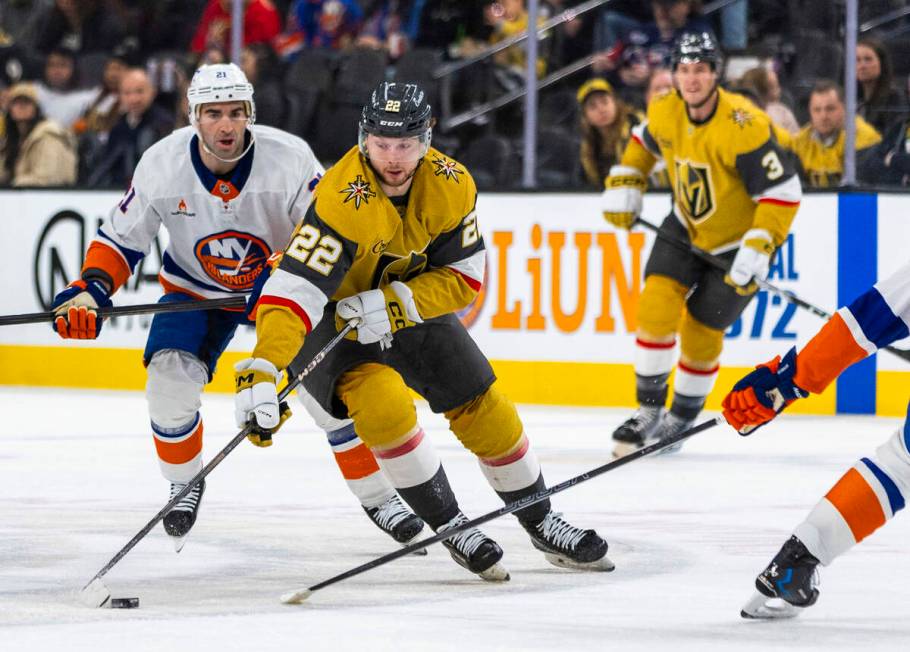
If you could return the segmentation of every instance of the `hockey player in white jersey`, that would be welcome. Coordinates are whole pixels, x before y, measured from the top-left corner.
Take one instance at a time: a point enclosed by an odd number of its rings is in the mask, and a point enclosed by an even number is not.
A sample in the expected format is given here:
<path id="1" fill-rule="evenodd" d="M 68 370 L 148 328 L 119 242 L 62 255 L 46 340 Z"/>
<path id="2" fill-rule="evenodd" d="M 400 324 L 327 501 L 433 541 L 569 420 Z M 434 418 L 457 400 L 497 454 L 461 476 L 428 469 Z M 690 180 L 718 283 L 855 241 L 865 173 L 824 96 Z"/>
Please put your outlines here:
<path id="1" fill-rule="evenodd" d="M 96 309 L 111 305 L 110 296 L 123 285 L 149 250 L 162 224 L 170 234 L 159 279 L 164 291 L 160 303 L 215 299 L 249 293 L 272 252 L 284 249 L 298 220 L 304 215 L 323 169 L 304 140 L 277 129 L 256 125 L 252 85 L 234 63 L 203 66 L 195 74 L 188 91 L 191 126 L 176 131 L 149 148 L 138 163 L 130 188 L 99 229 L 86 254 L 80 277 L 54 298 L 55 328 L 62 338 L 95 339 L 103 326 Z M 202 469 L 203 425 L 199 410 L 203 388 L 211 379 L 218 360 L 239 324 L 250 324 L 243 309 L 156 314 L 153 320 L 144 354 L 148 374 L 146 392 L 152 431 L 162 473 L 170 483 L 173 497 Z M 404 506 L 367 449 L 354 432 L 350 422 L 333 420 L 313 402 L 302 400 L 319 426 L 326 430 L 344 477 L 372 520 L 400 543 L 414 539 L 424 523 Z M 205 487 L 203 480 L 164 518 L 164 526 L 178 551 L 196 519 Z M 259 432 L 249 438 L 259 446 L 271 445 L 271 432 Z"/>
<path id="2" fill-rule="evenodd" d="M 908 414 L 902 426 L 869 457 L 864 457 L 846 472 L 810 512 L 755 582 L 756 592 L 742 610 L 742 616 L 749 618 L 778 618 L 794 616 L 815 603 L 819 595 L 817 566 L 826 566 L 883 525 L 901 510 L 910 496 L 910 409 L 908 405 Z M 742 434 L 749 434 L 771 420 L 788 404 L 811 393 L 820 393 L 848 367 L 892 343 L 910 335 L 910 263 L 890 277 L 879 282 L 833 316 L 797 355 L 796 349 L 759 367 L 738 382 L 723 401 L 724 417 Z"/>

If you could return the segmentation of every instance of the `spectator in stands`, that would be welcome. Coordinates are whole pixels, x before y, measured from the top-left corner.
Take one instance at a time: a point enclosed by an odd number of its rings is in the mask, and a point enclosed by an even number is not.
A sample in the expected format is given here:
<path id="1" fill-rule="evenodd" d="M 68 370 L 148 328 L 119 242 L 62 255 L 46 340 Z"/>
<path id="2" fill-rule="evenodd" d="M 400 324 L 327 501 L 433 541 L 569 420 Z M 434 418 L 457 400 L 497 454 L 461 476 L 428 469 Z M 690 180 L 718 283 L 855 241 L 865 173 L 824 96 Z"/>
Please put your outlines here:
<path id="1" fill-rule="evenodd" d="M 759 106 L 767 113 L 774 123 L 791 134 L 799 133 L 799 125 L 795 116 L 788 106 L 781 101 L 782 93 L 778 77 L 774 70 L 765 66 L 759 66 L 745 72 L 739 81 L 739 84 L 751 90 L 757 97 Z"/>
<path id="2" fill-rule="evenodd" d="M 285 103 L 282 85 L 277 75 L 278 65 L 275 54 L 268 45 L 259 43 L 246 46 L 241 52 L 240 66 L 249 81 L 255 87 L 256 123 L 282 128 L 285 114 Z"/>
<path id="3" fill-rule="evenodd" d="M 861 116 L 881 133 L 887 131 L 890 126 L 901 118 L 906 111 L 906 98 L 893 83 L 891 58 L 884 44 L 876 38 L 867 37 L 858 41 L 856 53 L 856 68 L 858 100 L 857 113 Z"/>
<path id="4" fill-rule="evenodd" d="M 108 135 L 120 116 L 119 91 L 121 79 L 128 66 L 124 59 L 119 56 L 112 55 L 105 64 L 102 77 L 102 85 L 96 90 L 96 94 L 86 110 L 72 125 L 72 129 L 77 136 L 90 133 L 99 136 L 102 141 L 106 141 Z"/>
<path id="5" fill-rule="evenodd" d="M 595 78 L 584 83 L 577 92 L 577 99 L 581 109 L 580 123 L 581 135 L 580 159 L 588 185 L 601 190 L 610 167 L 618 163 L 631 136 L 632 128 L 642 121 L 643 116 L 633 110 L 614 94 L 612 87 L 605 79 Z"/>
<path id="6" fill-rule="evenodd" d="M 123 39 L 126 33 L 125 27 L 116 11 L 113 11 L 109 0 L 55 0 L 54 5 L 43 16 L 39 30 L 36 46 L 42 52 L 48 52 L 56 48 L 65 48 L 79 53 L 112 51 Z"/>
<path id="7" fill-rule="evenodd" d="M 411 46 L 407 31 L 410 17 L 410 3 L 406 0 L 373 0 L 364 12 L 364 18 L 355 44 L 360 47 L 367 47 L 385 50 L 393 61 L 398 58 Z"/>
<path id="8" fill-rule="evenodd" d="M 322 48 L 337 50 L 345 49 L 352 44 L 359 31 L 364 16 L 362 9 L 356 0 L 296 0 L 292 10 L 303 47 L 315 49 Z"/>
<path id="9" fill-rule="evenodd" d="M 651 70 L 645 93 L 645 107 L 649 106 L 652 100 L 674 90 L 672 72 L 669 68 L 657 67 Z M 661 158 L 655 164 L 648 179 L 649 187 L 656 189 L 663 189 L 671 187 L 665 161 Z"/>
<path id="10" fill-rule="evenodd" d="M 877 145 L 870 149 L 869 153 L 858 163 L 858 177 L 862 182 L 874 185 L 883 186 L 895 185 L 900 186 L 910 186 L 910 118 L 893 124 L 891 128 L 884 135 L 881 142 Z"/>
<path id="11" fill-rule="evenodd" d="M 125 186 L 132 177 L 135 167 L 144 151 L 153 144 L 172 131 L 175 123 L 174 116 L 154 103 L 155 90 L 146 72 L 141 69 L 130 69 L 122 76 L 119 92 L 122 115 L 112 129 L 103 154 L 97 168 L 91 171 L 87 182 L 89 186 Z"/>
<path id="12" fill-rule="evenodd" d="M 65 128 L 70 129 L 78 118 L 83 115 L 98 94 L 98 88 L 86 89 L 79 89 L 76 74 L 76 54 L 71 50 L 63 48 L 55 48 L 46 56 L 43 82 L 36 83 L 39 104 L 44 114 Z"/>
<path id="13" fill-rule="evenodd" d="M 606 4 L 598 18 L 594 34 L 594 52 L 605 52 L 612 49 L 631 31 L 641 29 L 643 25 L 653 20 L 653 14 L 648 3 L 637 0 L 614 0 Z"/>
<path id="14" fill-rule="evenodd" d="M 670 52 L 677 37 L 684 32 L 711 32 L 710 24 L 699 14 L 701 3 L 697 0 L 651 0 L 654 20 L 624 34 L 610 50 L 599 53 L 594 62 L 594 69 L 604 72 L 626 101 L 639 106 L 643 105 L 644 89 L 652 67 L 669 65 Z"/>
<path id="15" fill-rule="evenodd" d="M 528 29 L 528 15 L 524 0 L 501 0 L 489 4 L 484 8 L 485 19 L 488 25 L 492 27 L 492 33 L 489 40 L 490 44 L 496 44 Z M 511 91 L 524 85 L 526 66 L 525 48 L 522 43 L 508 47 L 494 55 L 494 61 L 497 65 L 494 75 L 504 88 Z M 540 56 L 535 64 L 538 77 L 545 73 L 546 66 L 544 57 Z"/>
<path id="16" fill-rule="evenodd" d="M 813 88 L 809 100 L 810 123 L 803 128 L 789 146 L 799 158 L 801 178 L 812 187 L 833 187 L 839 184 L 842 176 L 845 145 L 845 121 L 844 90 L 832 80 L 819 80 Z M 856 143 L 857 159 L 860 163 L 863 156 L 869 153 L 869 149 L 881 141 L 879 133 L 861 117 L 856 116 Z"/>
<path id="17" fill-rule="evenodd" d="M 231 0 L 209 0 L 198 25 L 191 43 L 191 51 L 201 55 L 207 48 L 216 47 L 225 52 L 230 51 Z M 243 34 L 242 45 L 248 45 L 254 43 L 268 43 L 280 33 L 281 21 L 278 11 L 269 0 L 244 0 L 245 10 L 243 21 Z"/>
<path id="18" fill-rule="evenodd" d="M 0 146 L 0 184 L 9 184 L 15 186 L 58 186 L 71 185 L 75 182 L 77 162 L 75 148 L 71 135 L 58 124 L 44 117 L 39 106 L 35 86 L 29 83 L 18 83 L 7 92 L 8 106 L 4 115 L 5 135 Z"/>

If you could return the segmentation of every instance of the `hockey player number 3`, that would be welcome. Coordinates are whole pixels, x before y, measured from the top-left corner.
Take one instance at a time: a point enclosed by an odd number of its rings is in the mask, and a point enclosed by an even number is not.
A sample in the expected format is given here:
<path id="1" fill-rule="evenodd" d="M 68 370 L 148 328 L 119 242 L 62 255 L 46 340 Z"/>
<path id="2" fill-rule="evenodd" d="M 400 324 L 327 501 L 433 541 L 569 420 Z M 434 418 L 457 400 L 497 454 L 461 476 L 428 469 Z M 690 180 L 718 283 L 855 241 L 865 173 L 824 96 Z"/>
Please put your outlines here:
<path id="1" fill-rule="evenodd" d="M 784 172 L 783 166 L 776 152 L 772 150 L 768 152 L 762 157 L 761 162 L 766 171 L 766 175 L 769 180 L 775 180 L 781 177 Z"/>
<path id="2" fill-rule="evenodd" d="M 329 235 L 322 236 L 319 230 L 311 225 L 303 225 L 288 247 L 286 253 L 315 271 L 325 276 L 330 274 L 333 266 L 339 258 L 342 251 L 342 245 L 338 240 Z"/>

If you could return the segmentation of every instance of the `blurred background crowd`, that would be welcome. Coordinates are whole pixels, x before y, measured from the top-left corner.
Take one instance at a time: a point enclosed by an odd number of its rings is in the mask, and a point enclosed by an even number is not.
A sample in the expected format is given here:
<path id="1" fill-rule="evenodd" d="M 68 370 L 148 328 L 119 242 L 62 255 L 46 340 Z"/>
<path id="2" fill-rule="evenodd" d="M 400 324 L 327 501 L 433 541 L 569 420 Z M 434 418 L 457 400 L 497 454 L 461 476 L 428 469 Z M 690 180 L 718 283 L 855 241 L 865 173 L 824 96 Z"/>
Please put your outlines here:
<path id="1" fill-rule="evenodd" d="M 549 189 L 598 189 L 653 97 L 673 87 L 667 60 L 674 40 L 683 31 L 712 31 L 725 52 L 724 87 L 746 95 L 774 119 L 779 138 L 798 160 L 806 187 L 838 186 L 844 161 L 843 0 L 586 0 L 540 0 L 539 24 L 553 23 L 539 43 L 536 69 L 540 85 L 537 139 L 537 185 Z M 438 120 L 433 144 L 468 165 L 481 188 L 519 188 L 521 180 L 525 44 L 496 46 L 528 28 L 526 0 L 243 0 L 241 67 L 255 87 L 257 123 L 280 127 L 305 138 L 327 166 L 355 144 L 360 108 L 377 80 L 417 80 L 427 89 Z M 188 124 L 185 90 L 197 65 L 228 61 L 231 41 L 231 0 L 0 0 L 0 185 L 125 188 L 143 151 L 174 129 Z M 908 103 L 910 0 L 862 0 L 856 64 L 857 94 L 856 142 L 858 182 L 880 186 L 906 186 L 910 181 L 910 107 Z M 650 181 L 657 188 L 667 183 L 659 168 Z"/>

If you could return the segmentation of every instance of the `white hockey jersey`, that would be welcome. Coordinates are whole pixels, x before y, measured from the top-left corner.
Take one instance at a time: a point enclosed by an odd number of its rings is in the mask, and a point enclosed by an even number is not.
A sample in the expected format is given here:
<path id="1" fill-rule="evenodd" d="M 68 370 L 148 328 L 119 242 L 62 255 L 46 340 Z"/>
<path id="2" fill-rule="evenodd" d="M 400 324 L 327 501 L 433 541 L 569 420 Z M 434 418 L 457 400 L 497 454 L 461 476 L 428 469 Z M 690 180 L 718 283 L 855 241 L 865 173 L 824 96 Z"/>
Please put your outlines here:
<path id="1" fill-rule="evenodd" d="M 266 126 L 253 126 L 255 144 L 228 175 L 218 178 L 203 164 L 198 147 L 198 137 L 192 126 L 180 129 L 149 148 L 139 161 L 130 188 L 99 229 L 90 246 L 83 267 L 83 275 L 98 274 L 97 269 L 110 278 L 115 290 L 124 284 L 140 260 L 147 254 L 162 224 L 170 234 L 159 279 L 166 292 L 182 292 L 198 298 L 219 298 L 248 291 L 272 252 L 284 249 L 297 222 L 304 216 L 317 183 L 324 171 L 306 142 L 286 132 Z"/>

